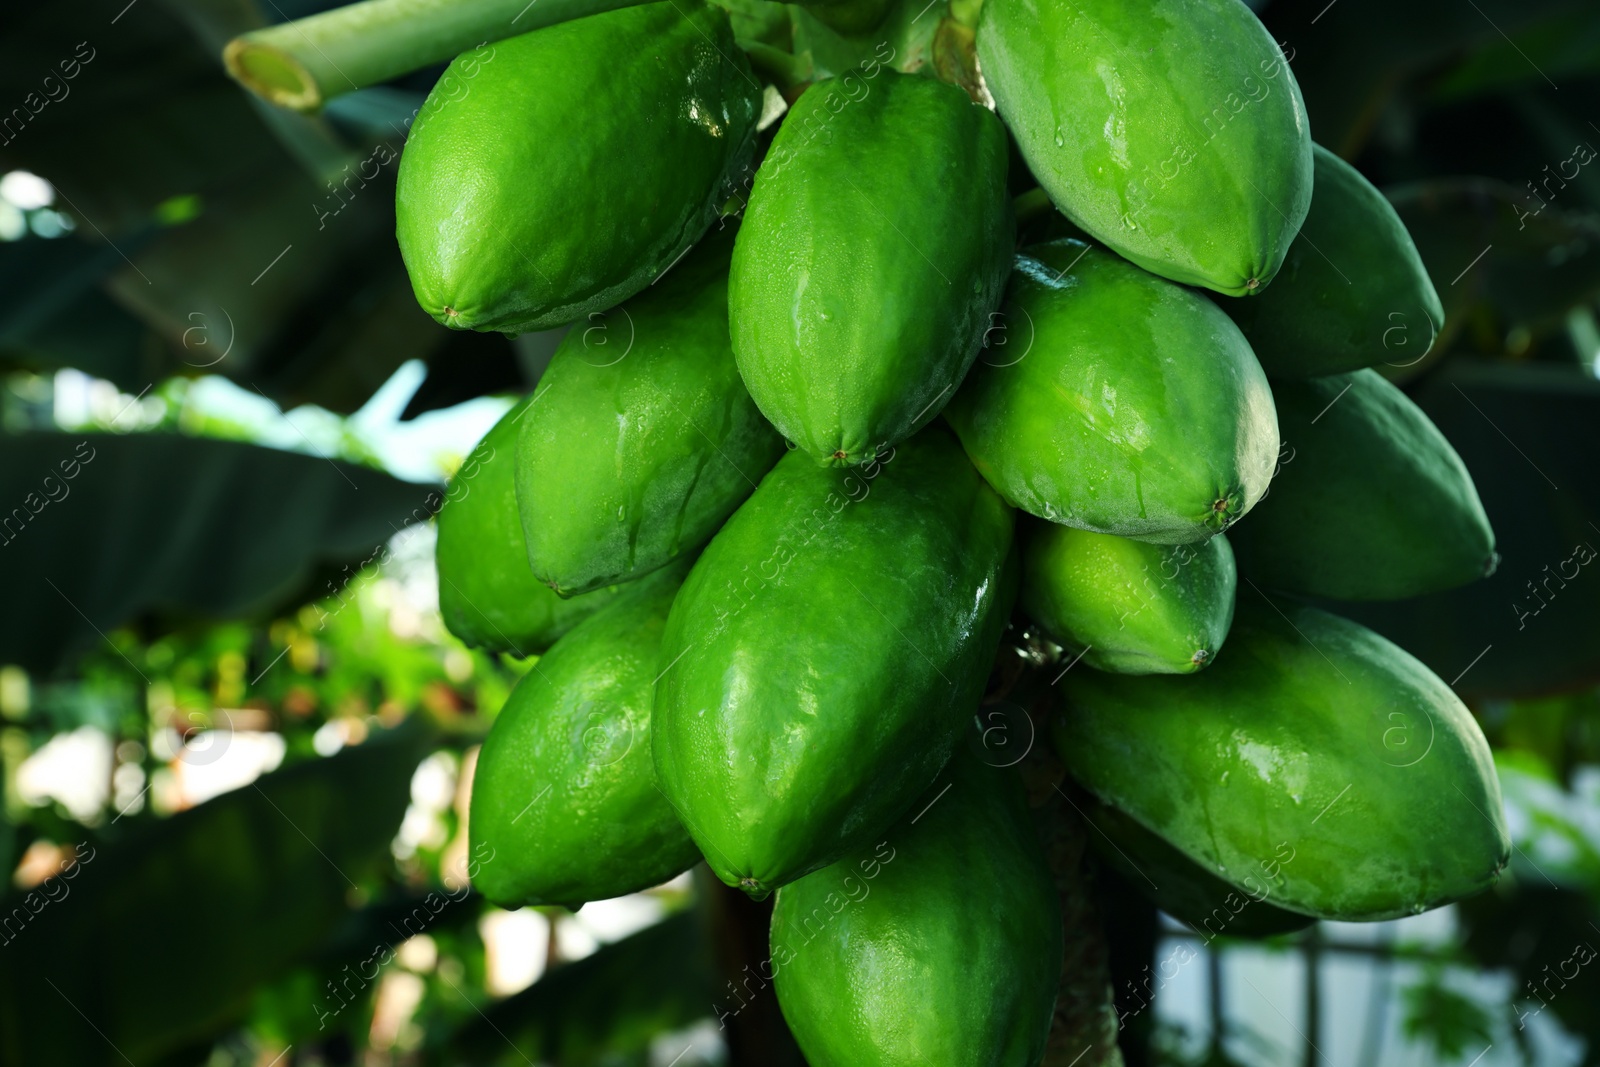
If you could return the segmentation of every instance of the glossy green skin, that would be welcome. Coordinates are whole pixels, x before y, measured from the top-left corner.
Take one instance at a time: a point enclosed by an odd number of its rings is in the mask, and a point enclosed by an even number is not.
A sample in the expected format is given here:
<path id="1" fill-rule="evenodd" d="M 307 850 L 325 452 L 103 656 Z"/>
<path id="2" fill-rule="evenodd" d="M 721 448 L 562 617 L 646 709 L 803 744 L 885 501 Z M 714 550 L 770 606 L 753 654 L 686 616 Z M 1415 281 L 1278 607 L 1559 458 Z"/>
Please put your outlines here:
<path id="1" fill-rule="evenodd" d="M 1259 871 L 1245 874 L 1239 887 L 1217 877 L 1131 817 L 1103 804 L 1091 804 L 1085 814 L 1098 832 L 1088 838 L 1097 855 L 1168 914 L 1191 926 L 1209 940 L 1217 936 L 1240 937 L 1266 937 L 1292 932 L 1311 925 L 1316 919 L 1275 906 L 1266 878 L 1281 870 L 1284 859 L 1294 860 L 1292 845 L 1257 864 Z"/>
<path id="2" fill-rule="evenodd" d="M 952 85 L 879 67 L 876 77 L 823 81 L 806 90 L 788 114 L 756 178 L 733 258 L 729 292 L 733 344 L 742 376 L 760 409 L 786 437 L 825 463 L 860 465 L 936 417 L 976 357 L 1010 265 L 1013 227 L 1006 187 L 1007 151 L 1000 121 Z"/>
<path id="3" fill-rule="evenodd" d="M 895 5 L 896 0 L 808 0 L 803 5 L 809 13 L 830 28 L 843 35 L 858 36 L 874 29 L 883 23 L 887 14 Z"/>
<path id="4" fill-rule="evenodd" d="M 569 331 L 541 380 L 517 443 L 517 497 L 532 573 L 566 597 L 645 574 L 707 541 L 783 453 L 783 441 L 758 412 L 740 380 L 727 335 L 726 269 L 732 237 L 718 236 L 686 258 L 668 277 L 589 328 Z"/>
<path id="5" fill-rule="evenodd" d="M 1006 568 L 1013 514 L 970 468 L 946 430 L 935 426 L 874 463 L 852 471 L 820 466 L 799 450 L 783 458 L 705 549 L 675 603 L 663 643 L 653 731 L 656 767 L 661 786 L 719 877 L 758 898 L 878 838 L 944 765 L 959 730 L 977 708 L 1009 606 L 1015 576 Z"/>
<path id="6" fill-rule="evenodd" d="M 1412 239 L 1394 208 L 1357 170 L 1321 146 L 1315 146 L 1315 192 L 1310 211 L 1270 289 L 1252 300 L 1227 300 L 1219 302 L 1241 328 L 1271 378 L 1294 378 L 1342 373 L 1386 362 L 1402 366 L 1423 358 L 1444 321 L 1443 307 Z"/>
<path id="7" fill-rule="evenodd" d="M 760 87 L 734 41 L 725 13 L 691 1 L 631 7 L 551 26 L 465 54 L 454 61 L 412 127 L 399 170 L 396 197 L 397 236 L 417 299 L 426 312 L 448 327 L 513 332 L 558 326 L 612 306 L 643 289 L 703 233 L 717 214 L 728 176 L 747 160 L 760 107 Z"/>
<path id="8" fill-rule="evenodd" d="M 666 615 L 687 567 L 681 563 L 627 586 L 612 603 L 571 631 L 516 685 L 483 744 L 474 775 L 469 823 L 472 848 L 489 850 L 473 884 L 491 900 L 501 905 L 556 904 L 575 908 L 590 900 L 607 899 L 661 884 L 696 863 L 699 854 L 656 785 L 650 754 L 652 685 Z"/>
<path id="9" fill-rule="evenodd" d="M 1223 534 L 1194 545 L 1164 546 L 1032 520 L 1028 525 L 1019 603 L 1023 610 L 1086 666 L 1124 674 L 1185 674 L 1200 670 L 1211 662 L 1224 642 L 1234 613 L 1236 574 L 1232 552 Z"/>
<path id="10" fill-rule="evenodd" d="M 1033 247 L 1017 257 L 1002 314 L 1006 341 L 987 350 L 945 411 L 975 465 L 1009 503 L 1052 522 L 1159 543 L 1186 543 L 1207 539 L 1247 512 L 1267 489 L 1280 442 L 1272 395 L 1264 374 L 1237 328 L 1210 301 L 1079 241 L 1064 239 Z"/>
<path id="11" fill-rule="evenodd" d="M 1240 604 L 1227 647 L 1212 668 L 1191 677 L 1133 677 L 1072 670 L 1061 679 L 1067 706 L 1054 731 L 1055 747 L 1077 781 L 1225 881 L 1245 886 L 1247 877 L 1263 881 L 1280 908 L 1328 919 L 1375 920 L 1411 914 L 1471 895 L 1494 883 L 1510 848 L 1489 748 L 1471 715 L 1449 687 L 1406 652 L 1364 627 L 1321 611 L 1251 594 Z"/>
<path id="12" fill-rule="evenodd" d="M 522 418 L 532 397 L 519 401 L 485 436 L 456 473 L 438 515 L 436 555 L 440 610 L 446 627 L 468 645 L 525 656 L 542 653 L 562 635 L 615 596 L 613 591 L 599 590 L 581 597 L 565 600 L 536 578 L 530 569 L 515 494 L 515 446 Z"/>
<path id="13" fill-rule="evenodd" d="M 1286 448 L 1284 463 L 1272 484 L 1271 496 L 1231 535 L 1241 571 L 1261 585 L 1293 593 L 1349 600 L 1402 599 L 1460 586 L 1492 573 L 1497 563 L 1494 536 L 1470 475 L 1454 449 L 1417 405 L 1372 369 L 1346 375 L 1279 383 L 1275 390 Z"/>
<path id="14" fill-rule="evenodd" d="M 1236 296 L 1257 291 L 1272 280 L 1308 211 L 1313 179 L 1311 144 L 1303 100 L 1282 52 L 1250 10 L 1238 0 L 990 0 L 984 4 L 976 42 L 984 78 L 1028 166 L 1058 207 L 1085 230 L 1126 258 L 1161 276 Z"/>
<path id="15" fill-rule="evenodd" d="M 1041 1062 L 1056 1000 L 1063 948 L 1061 905 L 1013 770 L 992 768 L 959 750 L 947 770 L 877 844 L 779 890 L 771 924 L 771 970 L 784 1015 L 811 1067 L 926 1067 L 933 1064 L 1033 1067 Z"/>

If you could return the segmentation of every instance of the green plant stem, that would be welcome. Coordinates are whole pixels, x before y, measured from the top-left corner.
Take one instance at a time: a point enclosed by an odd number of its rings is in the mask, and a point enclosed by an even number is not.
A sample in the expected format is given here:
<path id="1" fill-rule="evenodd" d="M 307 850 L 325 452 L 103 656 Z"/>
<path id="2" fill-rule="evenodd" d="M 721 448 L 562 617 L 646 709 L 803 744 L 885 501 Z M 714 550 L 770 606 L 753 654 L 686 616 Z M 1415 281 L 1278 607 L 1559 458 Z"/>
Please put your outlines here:
<path id="1" fill-rule="evenodd" d="M 229 74 L 252 92 L 274 104 L 300 111 L 315 111 L 334 96 L 379 83 L 452 58 L 473 47 L 573 19 L 638 4 L 646 0 L 366 0 L 298 20 L 246 33 L 229 41 L 222 54 Z"/>

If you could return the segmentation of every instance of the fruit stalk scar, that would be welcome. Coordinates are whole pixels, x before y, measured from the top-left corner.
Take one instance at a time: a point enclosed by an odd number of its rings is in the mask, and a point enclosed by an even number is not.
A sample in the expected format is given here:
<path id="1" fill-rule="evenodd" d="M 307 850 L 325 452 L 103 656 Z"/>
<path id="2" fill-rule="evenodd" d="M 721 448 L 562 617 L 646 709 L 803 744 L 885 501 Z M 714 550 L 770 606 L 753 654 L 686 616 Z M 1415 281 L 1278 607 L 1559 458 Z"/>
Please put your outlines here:
<path id="1" fill-rule="evenodd" d="M 573 19 L 635 5 L 645 0 L 367 0 L 237 36 L 224 47 L 223 58 L 228 74 L 252 92 L 275 105 L 305 112 L 317 111 L 332 97 L 374 85 L 453 58 L 468 49 Z"/>

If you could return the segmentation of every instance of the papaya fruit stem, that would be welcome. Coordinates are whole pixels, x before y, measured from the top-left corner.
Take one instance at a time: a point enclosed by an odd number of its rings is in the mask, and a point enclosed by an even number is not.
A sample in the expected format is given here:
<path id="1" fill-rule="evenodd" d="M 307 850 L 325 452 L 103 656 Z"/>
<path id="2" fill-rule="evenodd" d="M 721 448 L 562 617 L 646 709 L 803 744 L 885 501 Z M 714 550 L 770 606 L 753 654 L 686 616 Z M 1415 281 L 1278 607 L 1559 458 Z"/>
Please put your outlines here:
<path id="1" fill-rule="evenodd" d="M 450 59 L 466 50 L 544 27 L 645 2 L 641 0 L 364 0 L 296 20 L 246 33 L 228 42 L 223 51 L 224 66 L 233 78 L 256 95 L 275 105 L 303 112 L 317 111 L 332 97 L 380 83 Z"/>

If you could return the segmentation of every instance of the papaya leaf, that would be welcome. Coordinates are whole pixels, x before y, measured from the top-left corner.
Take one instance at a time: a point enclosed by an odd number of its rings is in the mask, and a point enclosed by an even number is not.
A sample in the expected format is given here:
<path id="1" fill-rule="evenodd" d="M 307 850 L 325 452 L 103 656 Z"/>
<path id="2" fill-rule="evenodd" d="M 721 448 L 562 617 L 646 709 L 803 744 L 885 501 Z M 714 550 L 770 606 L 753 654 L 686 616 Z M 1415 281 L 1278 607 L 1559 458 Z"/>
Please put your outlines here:
<path id="1" fill-rule="evenodd" d="M 1434 361 L 1454 345 L 1498 354 L 1509 349 L 1516 355 L 1534 339 L 1564 328 L 1569 310 L 1600 297 L 1600 222 L 1589 216 L 1565 212 L 1507 184 L 1480 178 L 1454 178 L 1420 183 L 1389 191 L 1389 196 L 1413 238 L 1443 302 L 1447 317 L 1430 358 Z M 1405 372 L 1402 360 L 1382 370 Z"/>
<path id="2" fill-rule="evenodd" d="M 404 524 L 428 517 L 430 488 L 352 465 L 240 443 L 163 434 L 85 435 L 32 432 L 0 436 L 0 586 L 5 589 L 9 608 L 0 619 L 0 663 L 16 663 L 39 674 L 57 670 L 118 625 L 143 618 L 164 625 L 190 617 L 213 618 L 250 616 L 293 606 L 318 591 L 307 588 L 319 565 L 360 561 Z"/>
<path id="3" fill-rule="evenodd" d="M 1548 1009 L 1570 1033 L 1582 1036 L 1592 1053 L 1600 1039 L 1600 1014 L 1593 1009 L 1600 1000 L 1600 967 L 1596 961 L 1596 950 L 1600 945 L 1600 909 L 1591 893 L 1555 887 L 1535 873 L 1530 876 L 1503 880 L 1495 889 L 1458 905 L 1465 952 L 1486 970 L 1511 974 L 1507 1011 L 1512 1037 L 1525 1036 L 1530 1022 Z"/>
<path id="4" fill-rule="evenodd" d="M 1509 827 L 1516 849 L 1512 857 L 1512 869 L 1521 879 L 1583 891 L 1593 897 L 1600 897 L 1600 768 L 1590 767 L 1575 777 L 1572 789 L 1564 788 L 1538 760 L 1519 754 L 1498 753 L 1495 769 L 1501 783 Z"/>
<path id="5" fill-rule="evenodd" d="M 1442 1060 L 1452 1062 L 1493 1043 L 1492 1020 L 1487 1010 L 1475 1000 L 1447 983 L 1441 968 L 1427 969 L 1418 982 L 1403 989 L 1402 996 L 1405 1011 L 1402 1020 L 1402 1030 L 1410 1040 L 1426 1042 Z"/>
<path id="6" fill-rule="evenodd" d="M 1600 383 L 1577 367 L 1477 363 L 1459 359 L 1447 362 L 1415 391 L 1414 398 L 1460 454 L 1477 487 L 1496 537 L 1500 561 L 1494 576 L 1448 592 L 1400 602 L 1341 604 L 1334 609 L 1375 629 L 1418 657 L 1465 696 L 1526 696 L 1562 691 L 1600 680 L 1600 483 L 1593 477 L 1593 458 L 1600 450 Z"/>
<path id="7" fill-rule="evenodd" d="M 179 814 L 148 824 L 120 841 L 81 851 L 73 878 L 61 877 L 4 901 L 4 945 L 0 947 L 0 1064 L 13 1067 L 51 1062 L 96 1066 L 146 1062 L 217 1035 L 244 1015 L 256 988 L 316 953 L 345 920 L 362 886 L 390 864 L 389 846 L 409 799 L 409 781 L 426 748 L 427 730 L 412 724 L 331 757 L 298 764 Z"/>
<path id="8" fill-rule="evenodd" d="M 1263 11 L 1263 20 L 1288 57 L 1313 122 L 1316 141 L 1348 159 L 1358 154 L 1397 92 L 1484 49 L 1500 49 L 1507 35 L 1516 37 L 1544 23 L 1588 10 L 1584 0 L 1479 0 L 1472 4 L 1433 0 L 1394 5 L 1383 0 L 1339 0 L 1335 5 L 1273 3 Z M 1543 84 L 1542 75 L 1531 64 L 1523 64 L 1523 82 Z"/>
<path id="9" fill-rule="evenodd" d="M 448 1051 L 452 1063 L 476 1065 L 524 1065 L 531 1062 L 554 1062 L 570 1067 L 601 1063 L 604 1056 L 626 1055 L 647 1048 L 654 1035 L 687 1026 L 712 1014 L 715 980 L 702 921 L 694 911 L 680 913 L 602 949 L 582 960 L 556 968 L 529 988 L 489 1008 L 451 1036 Z"/>

